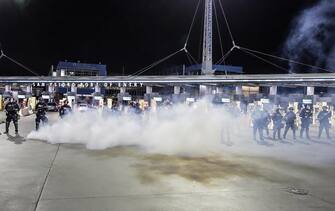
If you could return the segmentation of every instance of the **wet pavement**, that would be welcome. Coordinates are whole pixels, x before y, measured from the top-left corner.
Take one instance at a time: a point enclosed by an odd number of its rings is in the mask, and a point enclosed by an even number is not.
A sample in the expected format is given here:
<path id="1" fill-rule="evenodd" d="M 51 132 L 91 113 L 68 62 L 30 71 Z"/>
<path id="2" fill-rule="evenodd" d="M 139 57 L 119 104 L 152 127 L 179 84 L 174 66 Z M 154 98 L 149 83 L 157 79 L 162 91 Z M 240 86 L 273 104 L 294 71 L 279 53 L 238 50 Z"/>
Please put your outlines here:
<path id="1" fill-rule="evenodd" d="M 67 144 L 53 145 L 37 140 L 26 140 L 26 136 L 34 127 L 34 117 L 25 117 L 20 120 L 21 133 L 20 137 L 0 135 L 0 211 L 89 211 L 126 210 L 260 210 L 268 211 L 285 210 L 289 211 L 300 210 L 335 210 L 335 160 L 321 165 L 311 165 L 272 158 L 230 153 L 222 155 L 212 155 L 192 158 L 184 156 L 153 154 L 145 154 L 135 147 L 118 147 L 101 151 L 87 150 L 82 144 L 71 145 Z M 292 188 L 304 190 L 307 194 L 292 194 Z M 51 117 L 52 121 L 56 119 L 56 115 Z M 328 147 L 334 147 L 333 143 Z"/>

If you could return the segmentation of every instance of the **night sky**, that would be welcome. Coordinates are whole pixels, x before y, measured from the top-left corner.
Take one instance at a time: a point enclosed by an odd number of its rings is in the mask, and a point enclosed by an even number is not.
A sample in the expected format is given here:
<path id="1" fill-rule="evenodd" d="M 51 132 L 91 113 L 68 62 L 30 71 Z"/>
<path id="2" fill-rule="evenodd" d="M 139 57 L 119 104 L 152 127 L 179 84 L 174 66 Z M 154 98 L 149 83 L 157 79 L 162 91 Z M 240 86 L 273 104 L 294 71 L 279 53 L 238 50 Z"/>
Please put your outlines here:
<path id="1" fill-rule="evenodd" d="M 42 75 L 47 75 L 52 64 L 56 65 L 58 61 L 63 60 L 96 63 L 101 62 L 108 65 L 109 74 L 121 74 L 124 65 L 126 74 L 130 74 L 147 65 L 183 47 L 186 37 L 198 0 L 148 0 L 144 1 L 114 0 L 84 1 L 74 0 L 0 0 L 0 41 L 5 52 L 9 56 L 21 62 Z M 289 31 L 293 20 L 303 9 L 312 5 L 317 0 L 221 0 L 227 13 L 235 39 L 239 45 L 279 55 Z M 244 66 L 246 73 L 280 73 L 284 72 L 240 52 L 236 51 L 227 62 L 228 64 Z M 190 39 L 189 50 L 200 62 L 201 48 L 200 44 L 203 9 L 202 7 L 197 17 L 195 26 Z M 22 69 L 4 60 L 0 60 L 1 75 L 30 75 Z M 179 55 L 159 66 L 154 70 L 148 73 L 154 74 L 158 69 L 162 69 L 176 65 L 189 64 L 184 53 L 180 53 Z M 221 13 L 218 12 L 224 49 L 228 51 L 231 45 Z M 221 54 L 219 45 L 217 29 L 214 27 L 214 61 L 218 60 Z"/>

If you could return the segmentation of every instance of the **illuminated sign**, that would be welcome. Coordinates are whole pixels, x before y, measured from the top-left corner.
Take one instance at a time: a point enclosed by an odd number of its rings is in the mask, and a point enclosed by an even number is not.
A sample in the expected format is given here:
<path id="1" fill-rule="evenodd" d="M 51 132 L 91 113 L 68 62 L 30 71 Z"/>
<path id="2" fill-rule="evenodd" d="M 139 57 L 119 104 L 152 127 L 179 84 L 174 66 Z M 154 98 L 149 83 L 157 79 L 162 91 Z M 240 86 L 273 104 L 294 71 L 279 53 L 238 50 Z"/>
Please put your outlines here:
<path id="1" fill-rule="evenodd" d="M 18 95 L 18 99 L 25 99 L 26 98 L 25 95 Z"/>
<path id="2" fill-rule="evenodd" d="M 261 103 L 265 104 L 269 104 L 270 102 L 270 100 L 268 99 L 261 99 Z"/>
<path id="3" fill-rule="evenodd" d="M 96 96 L 95 95 L 94 100 L 101 100 L 103 98 L 100 96 Z"/>
<path id="4" fill-rule="evenodd" d="M 162 98 L 160 97 L 154 97 L 154 100 L 157 102 L 161 102 L 162 100 Z"/>
<path id="5" fill-rule="evenodd" d="M 131 97 L 123 97 L 123 101 L 131 101 Z"/>
<path id="6" fill-rule="evenodd" d="M 312 99 L 303 99 L 303 104 L 313 104 Z"/>
<path id="7" fill-rule="evenodd" d="M 186 101 L 189 102 L 195 102 L 195 98 L 186 98 Z"/>
<path id="8" fill-rule="evenodd" d="M 228 98 L 222 98 L 222 103 L 230 103 L 232 101 Z"/>
<path id="9" fill-rule="evenodd" d="M 50 96 L 48 95 L 42 95 L 42 99 L 50 99 Z"/>
<path id="10" fill-rule="evenodd" d="M 144 85 L 143 83 L 129 82 L 112 82 L 106 83 L 108 82 L 103 83 L 83 82 L 72 82 L 74 83 L 68 82 L 64 82 L 50 83 L 46 83 L 43 82 L 39 83 L 33 83 L 32 86 L 35 87 L 43 87 L 47 86 L 54 87 L 59 87 L 66 88 L 64 87 L 71 88 L 69 87 L 86 88 L 90 88 L 101 87 L 108 88 L 117 87 L 122 88 L 120 87 L 130 88 L 135 87 L 133 88 L 139 87 L 143 87 Z"/>

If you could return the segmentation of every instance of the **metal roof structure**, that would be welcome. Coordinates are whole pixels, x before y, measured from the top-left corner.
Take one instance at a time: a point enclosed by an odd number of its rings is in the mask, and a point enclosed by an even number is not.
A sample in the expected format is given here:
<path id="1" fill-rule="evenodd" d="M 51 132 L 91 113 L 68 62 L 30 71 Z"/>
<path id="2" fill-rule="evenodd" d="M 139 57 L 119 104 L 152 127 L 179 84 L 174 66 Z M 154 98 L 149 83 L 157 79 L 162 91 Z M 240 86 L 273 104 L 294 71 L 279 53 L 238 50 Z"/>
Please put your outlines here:
<path id="1" fill-rule="evenodd" d="M 243 74 L 243 67 L 239 66 L 223 65 L 213 65 L 213 68 L 214 72 L 224 72 L 238 74 Z M 202 69 L 202 65 L 200 64 L 196 65 L 193 65 L 186 68 L 186 70 L 187 72 L 198 71 Z"/>
<path id="2" fill-rule="evenodd" d="M 108 76 L 86 77 L 33 77 L 16 76 L 14 77 L 0 77 L 0 84 L 11 84 L 16 83 L 20 84 L 37 83 L 45 82 L 46 83 L 120 83 L 141 83 L 147 85 L 202 85 L 244 85 L 259 85 L 263 86 L 274 85 L 318 86 L 329 87 L 327 86 L 335 87 L 335 73 L 321 73 L 316 74 L 313 73 L 309 74 L 277 74 L 255 75 L 203 75 L 181 76 L 140 76 L 136 77 L 122 76 Z"/>
<path id="3" fill-rule="evenodd" d="M 102 64 L 93 64 L 74 62 L 66 62 L 60 61 L 62 62 L 59 62 L 56 68 L 56 70 L 61 70 L 61 69 L 77 71 L 95 71 L 99 72 L 99 75 L 106 76 L 107 74 L 107 66 Z"/>

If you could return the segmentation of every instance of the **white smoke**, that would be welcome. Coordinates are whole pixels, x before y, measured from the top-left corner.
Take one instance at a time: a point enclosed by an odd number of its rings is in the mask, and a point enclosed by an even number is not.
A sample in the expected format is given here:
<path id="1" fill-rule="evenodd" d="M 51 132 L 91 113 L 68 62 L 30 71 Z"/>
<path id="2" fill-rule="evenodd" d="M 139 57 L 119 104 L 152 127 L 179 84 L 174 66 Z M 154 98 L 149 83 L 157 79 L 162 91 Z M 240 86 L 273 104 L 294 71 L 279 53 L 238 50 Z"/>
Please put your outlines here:
<path id="1" fill-rule="evenodd" d="M 182 104 L 169 109 L 163 109 L 156 112 L 149 112 L 143 116 L 133 115 L 130 114 L 126 115 L 97 114 L 96 112 L 76 113 L 63 120 L 59 120 L 52 125 L 44 127 L 38 132 L 33 132 L 28 135 L 28 139 L 34 139 L 43 140 L 53 144 L 60 143 L 83 144 L 89 149 L 101 150 L 118 146 L 136 146 L 145 152 L 150 153 L 156 153 L 174 155 L 199 156 L 203 156 L 215 154 L 236 153 L 245 155 L 266 156 L 274 157 L 280 159 L 286 159 L 293 160 L 297 162 L 316 162 L 323 163 L 327 161 L 335 162 L 335 145 L 330 143 L 324 144 L 313 142 L 300 141 L 295 143 L 291 141 L 283 142 L 276 142 L 269 140 L 264 143 L 259 144 L 252 140 L 252 131 L 248 117 L 235 113 L 230 108 L 229 113 L 222 108 L 215 108 L 205 102 L 199 102 L 194 109 Z"/>
<path id="2" fill-rule="evenodd" d="M 335 70 L 334 62 L 335 58 L 335 0 L 321 0 L 317 5 L 305 10 L 298 16 L 294 22 L 293 27 L 287 40 L 284 47 L 284 52 L 285 56 L 293 60 L 303 62 L 331 70 Z M 308 71 L 315 72 L 319 70 L 303 67 L 292 63 L 290 65 L 291 72 L 304 72 Z"/>
<path id="3" fill-rule="evenodd" d="M 203 152 L 216 151 L 216 147 L 220 147 L 220 131 L 224 125 L 223 113 L 217 116 L 217 112 L 208 110 L 207 104 L 203 103 L 196 108 L 191 109 L 187 106 L 180 105 L 172 109 L 163 109 L 156 112 L 147 113 L 144 117 L 130 114 L 118 116 L 109 114 L 99 115 L 95 112 L 77 113 L 63 121 L 59 121 L 52 125 L 41 129 L 38 133 L 34 132 L 29 135 L 28 138 L 46 140 L 51 143 L 81 143 L 86 145 L 90 149 L 105 149 L 110 147 L 136 145 L 150 152 L 171 153 L 199 153 Z M 60 131 L 56 133 L 53 131 Z"/>

